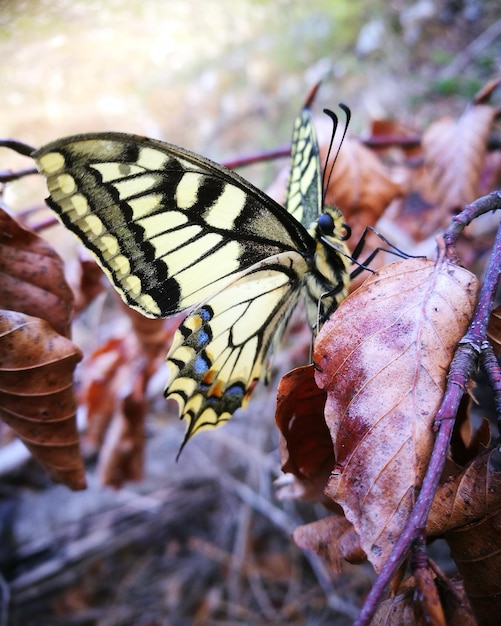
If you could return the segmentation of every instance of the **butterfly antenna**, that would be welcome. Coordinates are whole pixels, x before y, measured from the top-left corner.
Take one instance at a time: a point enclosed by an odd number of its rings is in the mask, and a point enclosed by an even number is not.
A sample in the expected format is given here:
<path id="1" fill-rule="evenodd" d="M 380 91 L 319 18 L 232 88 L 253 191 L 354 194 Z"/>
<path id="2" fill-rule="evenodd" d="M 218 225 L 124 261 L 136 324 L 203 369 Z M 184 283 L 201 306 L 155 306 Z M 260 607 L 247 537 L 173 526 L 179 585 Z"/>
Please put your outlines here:
<path id="1" fill-rule="evenodd" d="M 346 119 L 344 128 L 340 143 L 339 144 L 326 178 L 327 166 L 332 152 L 334 139 L 339 123 L 339 118 L 334 112 L 329 109 L 324 109 L 324 113 L 330 117 L 333 124 L 333 128 L 326 159 L 326 166 L 324 169 L 322 185 L 323 189 L 323 199 L 325 202 L 325 197 L 327 193 L 335 164 L 339 155 L 341 147 L 346 135 L 351 118 L 351 111 L 348 106 L 342 103 L 338 103 L 345 115 Z"/>

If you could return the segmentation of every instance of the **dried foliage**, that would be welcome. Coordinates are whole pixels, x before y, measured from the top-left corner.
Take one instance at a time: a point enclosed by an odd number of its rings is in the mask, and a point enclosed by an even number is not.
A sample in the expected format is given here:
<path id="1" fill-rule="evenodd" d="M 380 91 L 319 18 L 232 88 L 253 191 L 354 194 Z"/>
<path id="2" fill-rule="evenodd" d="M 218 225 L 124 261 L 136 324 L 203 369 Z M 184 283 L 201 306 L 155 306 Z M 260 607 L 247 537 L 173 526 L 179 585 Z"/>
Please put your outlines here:
<path id="1" fill-rule="evenodd" d="M 410 259 L 385 266 L 368 279 L 340 308 L 338 314 L 325 325 L 315 345 L 316 381 L 327 393 L 325 417 L 334 445 L 335 464 L 325 490 L 327 495 L 342 506 L 347 517 L 354 525 L 365 553 L 378 572 L 385 562 L 415 503 L 415 495 L 421 484 L 433 447 L 433 421 L 443 395 L 448 367 L 458 342 L 466 331 L 476 300 L 476 278 L 466 270 L 452 266 L 443 260 L 437 264 L 427 259 Z"/>
<path id="2" fill-rule="evenodd" d="M 18 435 L 38 461 L 47 469 L 53 480 L 64 483 L 74 489 L 85 488 L 84 467 L 79 451 L 79 440 L 75 415 L 77 406 L 72 384 L 74 369 L 82 356 L 80 350 L 68 339 L 73 297 L 64 277 L 62 262 L 50 245 L 33 233 L 22 227 L 4 211 L 0 211 L 0 342 L 0 416 Z"/>
<path id="3" fill-rule="evenodd" d="M 467 396 L 478 397 L 465 364 L 465 383 L 456 383 L 460 395 L 465 394 L 450 447 L 436 448 L 444 423 L 456 417 L 457 405 L 446 420 L 437 422 L 450 381 L 458 371 L 452 357 L 467 344 L 475 354 L 484 349 L 485 329 L 475 316 L 482 307 L 489 310 L 493 300 L 481 293 L 477 310 L 478 282 L 474 275 L 457 264 L 455 239 L 440 245 L 436 260 L 413 258 L 386 265 L 368 278 L 325 324 L 314 345 L 314 365 L 292 371 L 280 382 L 276 415 L 282 470 L 293 477 L 278 496 L 319 501 L 329 510 L 329 516 L 295 528 L 295 543 L 322 556 L 333 573 L 341 570 L 345 561 L 355 564 L 368 560 L 378 574 L 393 566 L 392 593 L 369 611 L 374 624 L 475 623 L 494 624 L 493 616 L 501 613 L 501 589 L 499 553 L 500 462 L 494 429 L 485 421 L 475 428 L 472 415 L 476 404 Z M 422 135 L 395 122 L 377 121 L 368 140 L 345 139 L 325 199 L 341 207 L 358 243 L 366 225 L 391 225 L 387 236 L 410 253 L 419 245 L 435 254 L 435 236 L 452 224 L 459 232 L 481 209 L 474 201 L 501 180 L 501 158 L 487 149 L 498 111 L 486 102 L 493 89 L 480 95 L 460 118 L 435 120 Z M 85 484 L 75 419 L 76 403 L 71 381 L 81 354 L 69 339 L 74 303 L 59 259 L 50 246 L 6 215 L 1 213 L 0 254 L 1 352 L 0 363 L 0 414 L 54 478 L 77 490 Z M 165 354 L 176 323 L 146 320 L 131 311 L 127 330 L 102 341 L 88 354 L 80 373 L 79 402 L 88 417 L 82 445 L 87 456 L 97 456 L 101 481 L 115 487 L 142 477 L 146 423 L 149 407 L 146 389 Z M 395 546 L 408 529 L 437 454 L 448 450 L 447 462 L 440 467 L 427 525 L 416 522 L 413 536 L 412 575 L 404 579 L 402 560 L 391 561 Z M 94 263 L 82 258 L 74 285 L 79 313 L 104 289 Z M 463 581 L 450 580 L 425 556 L 425 541 L 445 538 Z M 492 248 L 492 233 L 487 229 L 477 250 L 473 228 L 457 247 L 468 268 L 486 267 L 482 251 Z M 487 335 L 499 355 L 499 311 L 493 313 Z M 371 233 L 365 240 L 363 259 L 387 244 Z M 494 364 L 488 374 L 497 394 L 501 375 Z M 284 574 L 283 561 L 276 557 L 277 580 Z M 480 328 L 478 345 L 466 331 Z M 304 341 L 290 349 L 303 354 Z M 456 218 L 457 212 L 470 203 L 469 209 Z"/>

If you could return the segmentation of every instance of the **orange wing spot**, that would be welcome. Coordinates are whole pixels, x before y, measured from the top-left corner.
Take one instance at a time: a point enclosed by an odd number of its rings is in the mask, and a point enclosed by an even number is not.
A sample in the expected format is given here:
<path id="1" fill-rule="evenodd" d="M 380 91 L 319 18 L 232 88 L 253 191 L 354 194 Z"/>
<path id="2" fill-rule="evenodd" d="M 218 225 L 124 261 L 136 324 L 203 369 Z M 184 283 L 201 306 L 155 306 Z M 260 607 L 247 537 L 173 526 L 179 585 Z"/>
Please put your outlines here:
<path id="1" fill-rule="evenodd" d="M 215 397 L 219 399 L 223 397 L 224 391 L 224 387 L 222 382 L 221 381 L 217 381 L 211 389 L 211 393 L 208 397 L 208 399 Z"/>
<path id="2" fill-rule="evenodd" d="M 201 379 L 203 383 L 209 386 L 212 385 L 216 377 L 216 373 L 212 370 L 208 370 L 206 374 Z"/>
<path id="3" fill-rule="evenodd" d="M 258 383 L 258 379 L 254 379 L 250 384 L 247 389 L 242 401 L 242 407 L 245 407 L 249 400 L 249 398 L 253 392 L 255 388 Z"/>

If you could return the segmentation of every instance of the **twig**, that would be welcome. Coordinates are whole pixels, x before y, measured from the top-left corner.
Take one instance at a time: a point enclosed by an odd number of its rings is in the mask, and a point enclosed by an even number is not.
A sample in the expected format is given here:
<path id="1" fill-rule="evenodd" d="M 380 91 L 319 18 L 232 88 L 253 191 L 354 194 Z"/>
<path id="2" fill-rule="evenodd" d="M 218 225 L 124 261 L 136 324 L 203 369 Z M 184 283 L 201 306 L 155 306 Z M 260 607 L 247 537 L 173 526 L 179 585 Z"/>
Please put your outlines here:
<path id="1" fill-rule="evenodd" d="M 438 431 L 427 472 L 423 480 L 422 487 L 412 512 L 403 530 L 372 589 L 369 593 L 355 626 L 367 626 L 381 600 L 385 590 L 395 572 L 404 559 L 413 541 L 424 529 L 445 461 L 456 414 L 466 386 L 477 363 L 479 354 L 486 339 L 487 325 L 501 271 L 501 226 L 499 226 L 494 247 L 474 315 L 468 331 L 460 343 L 450 367 L 445 394 L 435 417 L 435 427 Z M 500 209 L 501 198 L 498 191 L 473 203 L 454 219 L 454 223 L 448 231 L 454 231 L 456 240 L 461 229 L 458 225 L 465 225 L 471 221 L 470 217 L 489 206 L 487 210 Z M 489 203 L 495 200 L 494 207 Z"/>
<path id="2" fill-rule="evenodd" d="M 38 174 L 38 170 L 35 168 L 27 168 L 27 169 L 16 171 L 18 172 L 6 171 L 0 171 L 0 183 L 6 183 L 15 181 L 27 176 L 31 175 Z"/>
<path id="3" fill-rule="evenodd" d="M 0 573 L 0 626 L 7 626 L 8 622 L 9 613 L 10 591 L 9 585 L 5 580 L 3 576 Z"/>
<path id="4" fill-rule="evenodd" d="M 444 233 L 443 238 L 445 245 L 445 256 L 452 262 L 458 264 L 459 260 L 455 248 L 459 236 L 467 225 L 475 218 L 491 211 L 495 211 L 501 209 L 501 190 L 496 190 L 489 194 L 479 198 L 472 203 L 466 206 L 462 212 L 452 218 L 450 225 Z"/>
<path id="5" fill-rule="evenodd" d="M 24 156 L 30 156 L 35 151 L 34 147 L 30 145 L 15 139 L 6 138 L 4 139 L 0 139 L 0 147 L 4 147 L 12 150 Z"/>
<path id="6" fill-rule="evenodd" d="M 494 395 L 494 401 L 498 425 L 498 429 L 501 433 L 501 369 L 493 351 L 491 344 L 487 341 L 482 344 L 481 351 L 481 360 L 485 370 Z"/>
<path id="7" fill-rule="evenodd" d="M 460 52 L 455 55 L 454 60 L 439 73 L 439 79 L 443 80 L 458 75 L 471 61 L 471 60 L 480 54 L 487 48 L 492 45 L 494 40 L 501 35 L 501 19 L 492 24 L 479 36 L 474 40 Z"/>

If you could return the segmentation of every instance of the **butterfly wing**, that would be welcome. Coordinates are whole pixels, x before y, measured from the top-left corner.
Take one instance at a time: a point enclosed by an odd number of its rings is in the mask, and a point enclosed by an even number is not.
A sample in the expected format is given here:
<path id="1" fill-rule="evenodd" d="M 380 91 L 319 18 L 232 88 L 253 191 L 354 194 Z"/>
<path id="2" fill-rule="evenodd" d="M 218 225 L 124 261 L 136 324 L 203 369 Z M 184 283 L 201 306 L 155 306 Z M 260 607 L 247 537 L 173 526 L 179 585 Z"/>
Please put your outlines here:
<path id="1" fill-rule="evenodd" d="M 256 383 L 261 378 L 270 353 L 280 338 L 290 315 L 297 302 L 303 277 L 308 268 L 304 258 L 296 252 L 283 252 L 258 263 L 245 271 L 228 286 L 205 302 L 188 316 L 181 324 L 167 358 L 172 381 L 166 391 L 166 396 L 175 398 L 179 404 L 183 415 L 188 421 L 185 442 L 195 433 L 206 428 L 218 426 L 227 421 L 238 407 L 245 406 Z"/>
<path id="2" fill-rule="evenodd" d="M 286 209 L 295 219 L 308 229 L 312 227 L 318 218 L 322 210 L 322 177 L 318 143 L 309 106 L 305 106 L 295 121 L 292 140 L 291 165 L 286 198 Z"/>
<path id="3" fill-rule="evenodd" d="M 195 305 L 227 285 L 236 274 L 262 260 L 288 250 L 297 250 L 305 255 L 314 248 L 314 241 L 304 228 L 277 203 L 238 175 L 200 156 L 160 141 L 119 133 L 102 133 L 70 137 L 49 144 L 33 154 L 40 170 L 47 178 L 50 195 L 48 202 L 63 222 L 94 254 L 124 300 L 149 317 L 163 317 Z"/>

